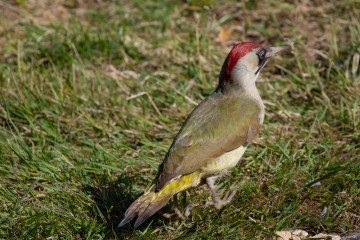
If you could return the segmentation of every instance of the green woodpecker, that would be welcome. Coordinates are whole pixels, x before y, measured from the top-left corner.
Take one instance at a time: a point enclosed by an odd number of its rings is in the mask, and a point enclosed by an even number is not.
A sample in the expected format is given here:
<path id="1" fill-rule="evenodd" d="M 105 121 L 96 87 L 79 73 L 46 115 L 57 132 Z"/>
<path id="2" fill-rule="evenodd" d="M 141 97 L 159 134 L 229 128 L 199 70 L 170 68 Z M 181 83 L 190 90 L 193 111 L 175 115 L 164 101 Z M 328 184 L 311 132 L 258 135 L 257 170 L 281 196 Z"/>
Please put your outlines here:
<path id="1" fill-rule="evenodd" d="M 231 201 L 236 192 L 236 188 L 231 189 L 222 200 L 214 185 L 216 177 L 223 175 L 228 170 L 236 166 L 248 146 L 258 134 L 264 118 L 264 105 L 255 85 L 256 80 L 261 70 L 272 56 L 288 48 L 289 47 L 275 47 L 265 48 L 256 43 L 248 42 L 238 43 L 233 47 L 224 62 L 219 75 L 219 83 L 215 91 L 197 106 L 188 117 L 175 138 L 164 160 L 159 168 L 158 173 L 153 185 L 129 207 L 125 213 L 124 219 L 120 222 L 119 227 L 128 223 L 136 216 L 138 217 L 135 223 L 135 228 L 167 204 L 170 199 L 174 196 L 176 211 L 181 215 L 177 205 L 177 194 L 192 187 L 196 187 L 203 183 L 207 184 L 212 194 L 212 203 L 218 210 Z M 190 213 L 186 208 L 185 215 Z"/>

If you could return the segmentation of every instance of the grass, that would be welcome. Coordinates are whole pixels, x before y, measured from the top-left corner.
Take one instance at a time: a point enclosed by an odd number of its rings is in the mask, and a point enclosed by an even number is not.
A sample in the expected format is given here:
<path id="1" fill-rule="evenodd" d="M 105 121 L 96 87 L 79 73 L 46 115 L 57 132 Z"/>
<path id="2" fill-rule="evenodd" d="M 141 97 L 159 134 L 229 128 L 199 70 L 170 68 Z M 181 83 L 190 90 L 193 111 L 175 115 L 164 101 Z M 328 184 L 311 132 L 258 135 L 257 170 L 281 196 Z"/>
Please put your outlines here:
<path id="1" fill-rule="evenodd" d="M 13 239 L 86 239 L 161 239 L 170 238 L 213 239 L 262 239 L 272 237 L 277 230 L 290 229 L 303 229 L 312 234 L 323 232 L 345 234 L 360 228 L 360 74 L 359 65 L 360 43 L 359 3 L 355 1 L 292 4 L 287 2 L 267 1 L 249 1 L 244 3 L 209 1 L 183 1 L 176 3 L 152 1 L 93 1 L 55 1 L 50 4 L 45 1 L 26 1 L 0 2 L 3 13 L 0 17 L 0 202 L 0 238 Z M 177 131 L 194 106 L 215 89 L 218 75 L 222 62 L 233 43 L 251 40 L 268 46 L 292 43 L 294 47 L 291 53 L 274 59 L 262 72 L 258 85 L 267 109 L 264 127 L 257 143 L 249 148 L 240 164 L 223 178 L 222 187 L 239 184 L 239 193 L 230 205 L 218 212 L 210 208 L 197 207 L 191 217 L 184 221 L 168 220 L 156 215 L 137 230 L 128 225 L 121 229 L 115 228 L 127 207 L 151 182 Z M 193 202 L 201 203 L 210 196 L 204 187 L 188 191 Z M 219 42 L 219 29 L 228 29 L 231 34 Z M 171 211 L 171 204 L 166 210 Z"/>

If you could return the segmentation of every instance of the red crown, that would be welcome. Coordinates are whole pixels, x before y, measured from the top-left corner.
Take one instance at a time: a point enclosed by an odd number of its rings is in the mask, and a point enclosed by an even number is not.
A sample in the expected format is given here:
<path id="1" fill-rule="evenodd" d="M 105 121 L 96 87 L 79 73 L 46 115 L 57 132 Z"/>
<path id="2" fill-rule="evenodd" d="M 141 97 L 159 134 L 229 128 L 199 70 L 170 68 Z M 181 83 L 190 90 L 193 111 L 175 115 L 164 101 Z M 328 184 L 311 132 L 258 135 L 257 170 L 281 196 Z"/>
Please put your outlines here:
<path id="1" fill-rule="evenodd" d="M 226 74 L 229 75 L 231 71 L 232 71 L 239 59 L 240 59 L 253 49 L 255 48 L 259 48 L 261 45 L 256 43 L 250 42 L 245 42 L 237 44 L 232 48 L 232 49 L 229 54 L 228 57 L 226 69 Z"/>

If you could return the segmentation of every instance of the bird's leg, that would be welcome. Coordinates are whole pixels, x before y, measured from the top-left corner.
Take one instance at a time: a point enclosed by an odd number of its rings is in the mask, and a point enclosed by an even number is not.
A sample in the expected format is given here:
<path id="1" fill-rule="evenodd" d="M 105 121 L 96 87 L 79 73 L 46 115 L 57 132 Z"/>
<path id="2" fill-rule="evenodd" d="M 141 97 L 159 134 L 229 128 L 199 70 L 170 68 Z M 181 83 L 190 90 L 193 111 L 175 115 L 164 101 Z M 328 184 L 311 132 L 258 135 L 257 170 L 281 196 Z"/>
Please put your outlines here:
<path id="1" fill-rule="evenodd" d="M 174 203 L 175 211 L 173 214 L 163 214 L 164 217 L 169 219 L 172 218 L 177 218 L 183 220 L 191 214 L 191 210 L 193 209 L 195 205 L 191 203 L 186 203 L 186 193 L 185 191 L 181 194 L 183 194 L 183 199 L 182 203 L 184 208 L 184 211 L 181 211 L 181 209 L 179 205 L 178 196 L 178 194 L 175 194 L 173 198 L 174 199 Z"/>
<path id="2" fill-rule="evenodd" d="M 184 214 L 181 212 L 178 202 L 178 200 L 177 195 L 179 194 L 175 194 L 174 197 L 175 212 L 176 216 L 182 220 L 186 219 L 185 218 Z"/>
<path id="3" fill-rule="evenodd" d="M 182 194 L 182 202 L 183 208 L 185 208 L 187 204 L 186 200 L 187 196 L 187 195 L 186 191 L 183 191 Z"/>
<path id="4" fill-rule="evenodd" d="M 196 205 L 192 203 L 187 203 L 186 200 L 186 191 L 185 191 L 181 194 L 183 194 L 183 205 L 184 209 L 183 213 L 185 217 L 188 217 L 191 213 L 191 211 Z"/>
<path id="5" fill-rule="evenodd" d="M 232 188 L 228 191 L 223 199 L 221 199 L 219 194 L 217 191 L 215 184 L 215 182 L 217 178 L 217 176 L 212 177 L 206 178 L 206 183 L 210 190 L 212 194 L 212 202 L 209 202 L 205 204 L 208 205 L 215 205 L 213 206 L 217 209 L 221 209 L 231 201 L 235 195 L 237 191 L 237 186 L 236 186 Z"/>

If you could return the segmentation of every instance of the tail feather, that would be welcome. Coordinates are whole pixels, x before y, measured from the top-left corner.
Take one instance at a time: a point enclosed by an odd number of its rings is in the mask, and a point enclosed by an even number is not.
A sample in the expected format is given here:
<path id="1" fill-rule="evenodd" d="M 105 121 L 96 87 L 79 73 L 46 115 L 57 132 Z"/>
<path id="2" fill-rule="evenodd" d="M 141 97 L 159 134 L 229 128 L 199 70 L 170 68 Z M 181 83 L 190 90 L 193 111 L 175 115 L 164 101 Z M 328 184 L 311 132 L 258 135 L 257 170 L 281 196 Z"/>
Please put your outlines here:
<path id="1" fill-rule="evenodd" d="M 155 186 L 153 185 L 147 192 L 132 203 L 125 213 L 124 219 L 119 223 L 118 227 L 121 227 L 126 224 L 130 222 L 136 216 L 138 216 L 134 226 L 137 227 L 143 223 L 147 219 L 155 213 L 166 205 L 172 196 L 191 187 L 197 186 L 200 184 L 201 176 L 200 172 L 194 172 L 194 173 L 182 176 L 179 178 L 175 179 L 163 187 L 159 192 L 155 192 Z"/>
<path id="2" fill-rule="evenodd" d="M 118 227 L 122 227 L 124 225 L 128 223 L 137 215 L 138 217 L 136 221 L 134 226 L 137 227 L 140 225 L 147 219 L 159 210 L 166 205 L 172 196 L 172 193 L 171 195 L 159 196 L 160 195 L 154 192 L 148 192 L 146 193 L 140 197 L 132 204 L 130 206 L 125 213 L 124 219 L 119 223 Z"/>
<path id="3" fill-rule="evenodd" d="M 147 208 L 143 210 L 144 211 L 138 213 L 138 217 L 134 225 L 135 229 L 136 228 L 143 223 L 143 222 L 154 214 L 166 205 L 172 196 L 173 195 L 168 195 L 157 199 L 156 200 L 155 202 L 150 202 L 147 207 Z"/>
<path id="4" fill-rule="evenodd" d="M 141 205 L 145 202 L 141 199 L 143 199 L 145 195 L 143 195 L 140 197 L 130 205 L 124 215 L 124 219 L 119 223 L 118 227 L 122 227 L 124 225 L 128 223 L 137 215 L 138 211 L 141 207 Z"/>

